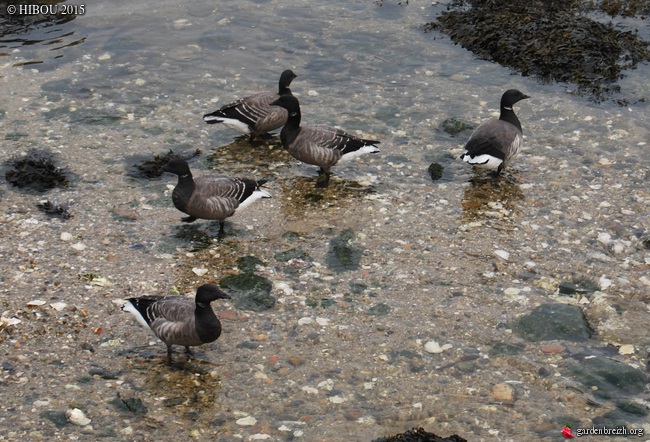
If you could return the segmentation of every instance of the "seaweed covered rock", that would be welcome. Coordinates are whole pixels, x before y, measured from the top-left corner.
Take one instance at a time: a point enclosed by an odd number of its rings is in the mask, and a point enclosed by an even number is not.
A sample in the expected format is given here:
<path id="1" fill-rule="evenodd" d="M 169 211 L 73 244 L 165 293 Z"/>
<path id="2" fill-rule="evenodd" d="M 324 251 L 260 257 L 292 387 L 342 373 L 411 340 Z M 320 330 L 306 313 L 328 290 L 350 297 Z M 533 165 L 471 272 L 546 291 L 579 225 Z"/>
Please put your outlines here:
<path id="1" fill-rule="evenodd" d="M 575 84 L 579 93 L 590 96 L 594 101 L 601 101 L 611 94 L 620 90 L 617 81 L 623 77 L 623 71 L 650 59 L 649 43 L 638 38 L 635 33 L 618 30 L 611 25 L 593 20 L 581 14 L 582 1 L 578 0 L 535 2 L 523 0 L 454 0 L 436 21 L 425 26 L 425 30 L 437 29 L 450 36 L 454 42 L 473 52 L 479 57 L 511 68 L 525 76 L 534 76 L 545 82 L 563 82 Z"/>
<path id="2" fill-rule="evenodd" d="M 54 155 L 46 151 L 42 151 L 37 149 L 31 149 L 25 156 L 8 160 L 5 164 L 10 168 L 5 174 L 5 179 L 14 186 L 21 188 L 27 188 L 42 192 L 52 189 L 58 186 L 64 187 L 69 185 L 66 168 L 57 167 Z"/>
<path id="3" fill-rule="evenodd" d="M 61 219 L 66 220 L 72 217 L 68 205 L 60 202 L 56 200 L 54 201 L 46 200 L 37 204 L 37 208 L 47 215 L 51 217 L 57 217 Z"/>
<path id="4" fill-rule="evenodd" d="M 147 179 L 160 177 L 163 172 L 163 168 L 169 161 L 172 158 L 178 157 L 187 161 L 201 154 L 201 150 L 197 148 L 194 152 L 186 154 L 176 154 L 170 149 L 166 154 L 154 154 L 153 159 L 144 159 L 133 165 L 134 171 L 129 174 L 136 178 L 142 177 Z"/>
<path id="5" fill-rule="evenodd" d="M 372 442 L 467 442 L 467 440 L 457 435 L 453 435 L 445 438 L 436 435 L 436 434 L 428 432 L 421 428 L 413 428 L 403 433 L 388 437 L 384 437 L 376 439 Z"/>

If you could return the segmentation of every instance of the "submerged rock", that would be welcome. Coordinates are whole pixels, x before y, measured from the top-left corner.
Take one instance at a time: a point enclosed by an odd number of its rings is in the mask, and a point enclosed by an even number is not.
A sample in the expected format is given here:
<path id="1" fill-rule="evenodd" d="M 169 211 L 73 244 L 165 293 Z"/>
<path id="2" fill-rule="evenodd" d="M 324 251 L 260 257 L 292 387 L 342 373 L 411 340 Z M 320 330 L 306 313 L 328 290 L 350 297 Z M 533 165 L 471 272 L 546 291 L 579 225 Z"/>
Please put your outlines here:
<path id="1" fill-rule="evenodd" d="M 619 398 L 626 396 L 635 396 L 644 389 L 648 379 L 647 375 L 640 371 L 626 364 L 608 359 L 593 357 L 595 358 L 584 358 L 571 370 L 574 378 L 591 390 L 596 397 L 607 399 Z"/>
<path id="2" fill-rule="evenodd" d="M 270 295 L 272 288 L 272 284 L 270 280 L 261 276 L 251 273 L 247 272 L 229 276 L 220 281 L 220 285 L 235 299 L 234 303 L 236 307 L 244 310 L 261 311 L 272 308 L 275 304 L 276 300 Z"/>
<path id="3" fill-rule="evenodd" d="M 54 202 L 47 200 L 48 201 L 41 202 L 37 204 L 37 208 L 49 216 L 54 217 L 58 217 L 64 220 L 69 219 L 72 215 L 70 214 L 68 205 L 59 202 L 55 200 Z"/>
<path id="4" fill-rule="evenodd" d="M 584 341 L 590 338 L 592 332 L 581 309 L 575 306 L 564 304 L 554 303 L 552 304 L 545 304 L 536 308 L 530 313 L 518 319 L 512 326 L 513 331 L 526 339 L 530 341 L 548 341 L 553 340 Z"/>
<path id="5" fill-rule="evenodd" d="M 444 167 L 438 163 L 431 163 L 428 168 L 428 172 L 432 180 L 432 181 L 436 181 L 443 177 L 443 173 Z"/>
<path id="6" fill-rule="evenodd" d="M 326 263 L 329 268 L 337 272 L 341 272 L 355 270 L 360 267 L 360 261 L 363 254 L 362 250 L 349 244 L 355 237 L 355 232 L 351 229 L 344 229 L 338 237 L 330 239 L 330 247 L 326 256 Z"/>
<path id="7" fill-rule="evenodd" d="M 455 434 L 445 438 L 436 435 L 436 434 L 426 431 L 422 428 L 414 428 L 396 435 L 387 437 L 383 437 L 373 440 L 373 442 L 467 442 L 467 440 Z"/>
<path id="8" fill-rule="evenodd" d="M 472 130 L 477 127 L 475 124 L 469 123 L 461 120 L 457 118 L 451 118 L 444 120 L 441 124 L 441 129 L 445 132 L 453 136 L 457 135 L 462 132 L 466 130 Z"/>

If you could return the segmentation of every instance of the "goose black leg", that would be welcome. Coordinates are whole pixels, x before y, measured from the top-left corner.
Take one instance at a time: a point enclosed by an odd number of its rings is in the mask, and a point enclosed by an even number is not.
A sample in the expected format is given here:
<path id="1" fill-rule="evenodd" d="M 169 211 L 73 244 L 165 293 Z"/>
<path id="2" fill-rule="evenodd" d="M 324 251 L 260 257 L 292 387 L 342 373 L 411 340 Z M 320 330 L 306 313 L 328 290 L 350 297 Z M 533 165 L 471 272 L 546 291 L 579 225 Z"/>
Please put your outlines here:
<path id="1" fill-rule="evenodd" d="M 325 170 L 321 168 L 318 179 L 317 178 L 316 187 L 319 188 L 323 188 L 328 187 L 330 176 L 330 172 Z"/>

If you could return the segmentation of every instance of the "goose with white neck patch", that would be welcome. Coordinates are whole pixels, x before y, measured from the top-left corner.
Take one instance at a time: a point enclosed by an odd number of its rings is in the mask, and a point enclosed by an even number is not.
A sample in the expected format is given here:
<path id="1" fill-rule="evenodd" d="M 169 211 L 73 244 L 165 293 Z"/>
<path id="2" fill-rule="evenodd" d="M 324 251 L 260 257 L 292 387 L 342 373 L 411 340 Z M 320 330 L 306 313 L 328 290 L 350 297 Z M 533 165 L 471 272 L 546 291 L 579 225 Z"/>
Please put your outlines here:
<path id="1" fill-rule="evenodd" d="M 465 146 L 466 152 L 461 155 L 462 160 L 478 168 L 494 169 L 497 176 L 503 171 L 507 164 L 517 156 L 523 143 L 523 134 L 520 122 L 513 110 L 513 105 L 522 100 L 530 97 L 515 89 L 510 89 L 503 93 L 500 104 L 500 116 L 498 120 L 487 121 L 478 126 L 471 135 Z"/>

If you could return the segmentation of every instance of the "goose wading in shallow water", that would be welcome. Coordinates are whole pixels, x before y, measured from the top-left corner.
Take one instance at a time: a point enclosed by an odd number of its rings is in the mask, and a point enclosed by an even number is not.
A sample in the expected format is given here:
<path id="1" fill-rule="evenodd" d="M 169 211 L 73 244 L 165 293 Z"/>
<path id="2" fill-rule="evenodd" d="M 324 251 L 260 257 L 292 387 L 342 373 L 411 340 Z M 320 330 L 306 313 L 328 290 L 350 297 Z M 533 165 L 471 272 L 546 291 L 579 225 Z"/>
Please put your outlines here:
<path id="1" fill-rule="evenodd" d="M 172 193 L 172 201 L 177 209 L 189 215 L 180 220 L 190 223 L 197 219 L 216 220 L 220 222 L 219 234 L 223 236 L 225 219 L 231 216 L 237 211 L 246 207 L 258 199 L 271 197 L 271 195 L 260 187 L 268 181 L 264 180 L 254 180 L 246 178 L 231 178 L 223 176 L 204 176 L 193 178 L 188 164 L 185 160 L 176 157 L 171 159 L 161 170 L 178 175 L 178 182 Z"/>
<path id="2" fill-rule="evenodd" d="M 308 164 L 320 166 L 320 173 L 315 187 L 327 187 L 333 166 L 350 160 L 366 153 L 375 153 L 380 151 L 375 145 L 380 141 L 363 139 L 349 134 L 342 130 L 324 125 L 300 125 L 301 117 L 299 102 L 293 95 L 282 95 L 279 99 L 270 104 L 282 107 L 288 111 L 288 119 L 280 134 L 282 144 L 294 158 Z"/>
<path id="3" fill-rule="evenodd" d="M 521 125 L 513 110 L 513 105 L 519 101 L 530 97 L 515 89 L 510 89 L 503 93 L 500 104 L 500 119 L 487 121 L 478 126 L 473 132 L 465 146 L 466 152 L 461 155 L 462 160 L 478 168 L 496 169 L 495 175 L 499 175 L 509 162 L 517 156 L 523 143 L 523 138 Z"/>
<path id="4" fill-rule="evenodd" d="M 145 327 L 150 328 L 153 332 L 167 347 L 167 362 L 172 363 L 172 345 L 184 345 L 187 354 L 191 354 L 189 347 L 213 342 L 218 339 L 221 333 L 221 324 L 210 304 L 214 300 L 232 298 L 223 292 L 214 284 L 204 284 L 198 288 L 194 299 L 182 296 L 146 296 L 127 299 L 122 309 L 134 315 L 137 320 Z"/>
<path id="5" fill-rule="evenodd" d="M 292 70 L 285 70 L 280 76 L 278 93 L 268 91 L 255 93 L 225 105 L 216 111 L 203 116 L 204 122 L 211 124 L 220 123 L 243 134 L 250 134 L 250 142 L 252 143 L 255 136 L 261 135 L 282 127 L 285 123 L 288 115 L 286 110 L 270 104 L 284 94 L 291 94 L 289 87 L 293 79 L 297 77 Z"/>

